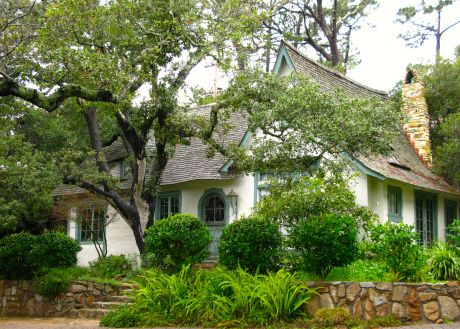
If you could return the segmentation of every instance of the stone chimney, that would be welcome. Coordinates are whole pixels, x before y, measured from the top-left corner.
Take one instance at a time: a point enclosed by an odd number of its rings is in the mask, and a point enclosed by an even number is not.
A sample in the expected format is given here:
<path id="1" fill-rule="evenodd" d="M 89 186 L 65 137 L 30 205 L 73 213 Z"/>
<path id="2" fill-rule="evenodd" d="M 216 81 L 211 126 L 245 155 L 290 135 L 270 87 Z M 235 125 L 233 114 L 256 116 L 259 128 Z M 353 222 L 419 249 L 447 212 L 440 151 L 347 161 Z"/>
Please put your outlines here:
<path id="1" fill-rule="evenodd" d="M 430 169 L 432 165 L 432 160 L 430 140 L 428 107 L 424 95 L 425 88 L 423 83 L 412 69 L 408 69 L 408 71 L 402 85 L 402 101 L 403 123 L 403 129 L 413 148 L 418 156 Z"/>

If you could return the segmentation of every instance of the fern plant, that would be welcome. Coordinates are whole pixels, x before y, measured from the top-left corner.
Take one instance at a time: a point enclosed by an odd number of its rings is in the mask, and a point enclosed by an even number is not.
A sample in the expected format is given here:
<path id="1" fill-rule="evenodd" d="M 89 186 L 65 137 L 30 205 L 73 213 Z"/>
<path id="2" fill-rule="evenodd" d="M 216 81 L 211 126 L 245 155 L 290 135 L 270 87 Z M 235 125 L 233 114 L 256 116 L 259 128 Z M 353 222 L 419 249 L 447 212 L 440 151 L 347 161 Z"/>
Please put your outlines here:
<path id="1" fill-rule="evenodd" d="M 446 243 L 438 242 L 429 252 L 429 256 L 428 261 L 429 271 L 435 279 L 444 280 L 456 280 L 460 279 L 460 261 L 453 249 L 450 248 Z"/>

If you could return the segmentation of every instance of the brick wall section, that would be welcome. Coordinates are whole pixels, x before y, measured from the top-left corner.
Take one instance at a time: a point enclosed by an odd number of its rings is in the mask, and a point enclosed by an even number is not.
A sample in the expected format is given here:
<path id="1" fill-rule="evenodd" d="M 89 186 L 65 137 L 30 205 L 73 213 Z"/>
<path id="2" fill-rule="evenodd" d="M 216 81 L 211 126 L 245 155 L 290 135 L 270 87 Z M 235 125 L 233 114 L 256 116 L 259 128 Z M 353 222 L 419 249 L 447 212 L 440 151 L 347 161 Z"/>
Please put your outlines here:
<path id="1" fill-rule="evenodd" d="M 308 313 L 313 314 L 319 308 L 330 308 L 342 306 L 348 307 L 352 315 L 365 319 L 392 314 L 405 321 L 420 321 L 428 323 L 434 323 L 439 319 L 460 320 L 460 287 L 458 282 L 451 282 L 444 284 L 412 284 L 404 283 L 340 282 L 320 283 L 310 282 L 310 286 L 318 289 L 319 295 L 314 297 L 307 306 Z"/>
<path id="2" fill-rule="evenodd" d="M 424 95 L 424 87 L 423 83 L 413 79 L 411 83 L 403 83 L 402 88 L 402 100 L 403 126 L 402 128 L 419 158 L 430 168 L 432 164 L 431 146 L 430 143 L 429 122 L 428 107 Z"/>
<path id="3" fill-rule="evenodd" d="M 0 280 L 0 315 L 7 316 L 26 316 L 49 317 L 78 317 L 80 310 L 91 308 L 95 303 L 104 302 L 113 296 L 122 296 L 122 290 L 128 287 L 124 285 L 118 286 L 114 286 L 106 284 L 98 284 L 86 282 L 73 282 L 65 294 L 61 294 L 53 298 L 45 298 L 35 293 L 33 281 Z"/>

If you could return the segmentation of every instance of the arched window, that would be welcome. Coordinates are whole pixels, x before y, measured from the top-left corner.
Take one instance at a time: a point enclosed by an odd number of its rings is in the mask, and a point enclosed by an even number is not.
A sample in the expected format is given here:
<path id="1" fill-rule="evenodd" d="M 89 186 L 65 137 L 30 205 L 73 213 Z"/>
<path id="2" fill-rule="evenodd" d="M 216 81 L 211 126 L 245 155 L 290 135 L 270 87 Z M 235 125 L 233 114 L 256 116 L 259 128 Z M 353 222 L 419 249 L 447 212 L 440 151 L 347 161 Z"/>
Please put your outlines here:
<path id="1" fill-rule="evenodd" d="M 204 221 L 211 224 L 213 223 L 217 224 L 225 222 L 226 206 L 225 202 L 221 196 L 217 192 L 209 195 L 204 199 L 203 204 L 203 217 Z"/>

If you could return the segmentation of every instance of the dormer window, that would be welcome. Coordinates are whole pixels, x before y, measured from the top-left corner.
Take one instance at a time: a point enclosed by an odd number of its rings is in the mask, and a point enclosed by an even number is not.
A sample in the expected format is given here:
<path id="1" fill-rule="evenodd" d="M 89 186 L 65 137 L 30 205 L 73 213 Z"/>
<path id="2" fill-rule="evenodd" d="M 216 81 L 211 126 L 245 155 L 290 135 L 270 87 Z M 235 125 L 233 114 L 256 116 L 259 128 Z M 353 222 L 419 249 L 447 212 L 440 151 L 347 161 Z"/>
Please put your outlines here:
<path id="1" fill-rule="evenodd" d="M 120 163 L 120 179 L 122 180 L 127 179 L 130 173 L 131 169 L 130 165 L 125 160 L 121 160 Z"/>

